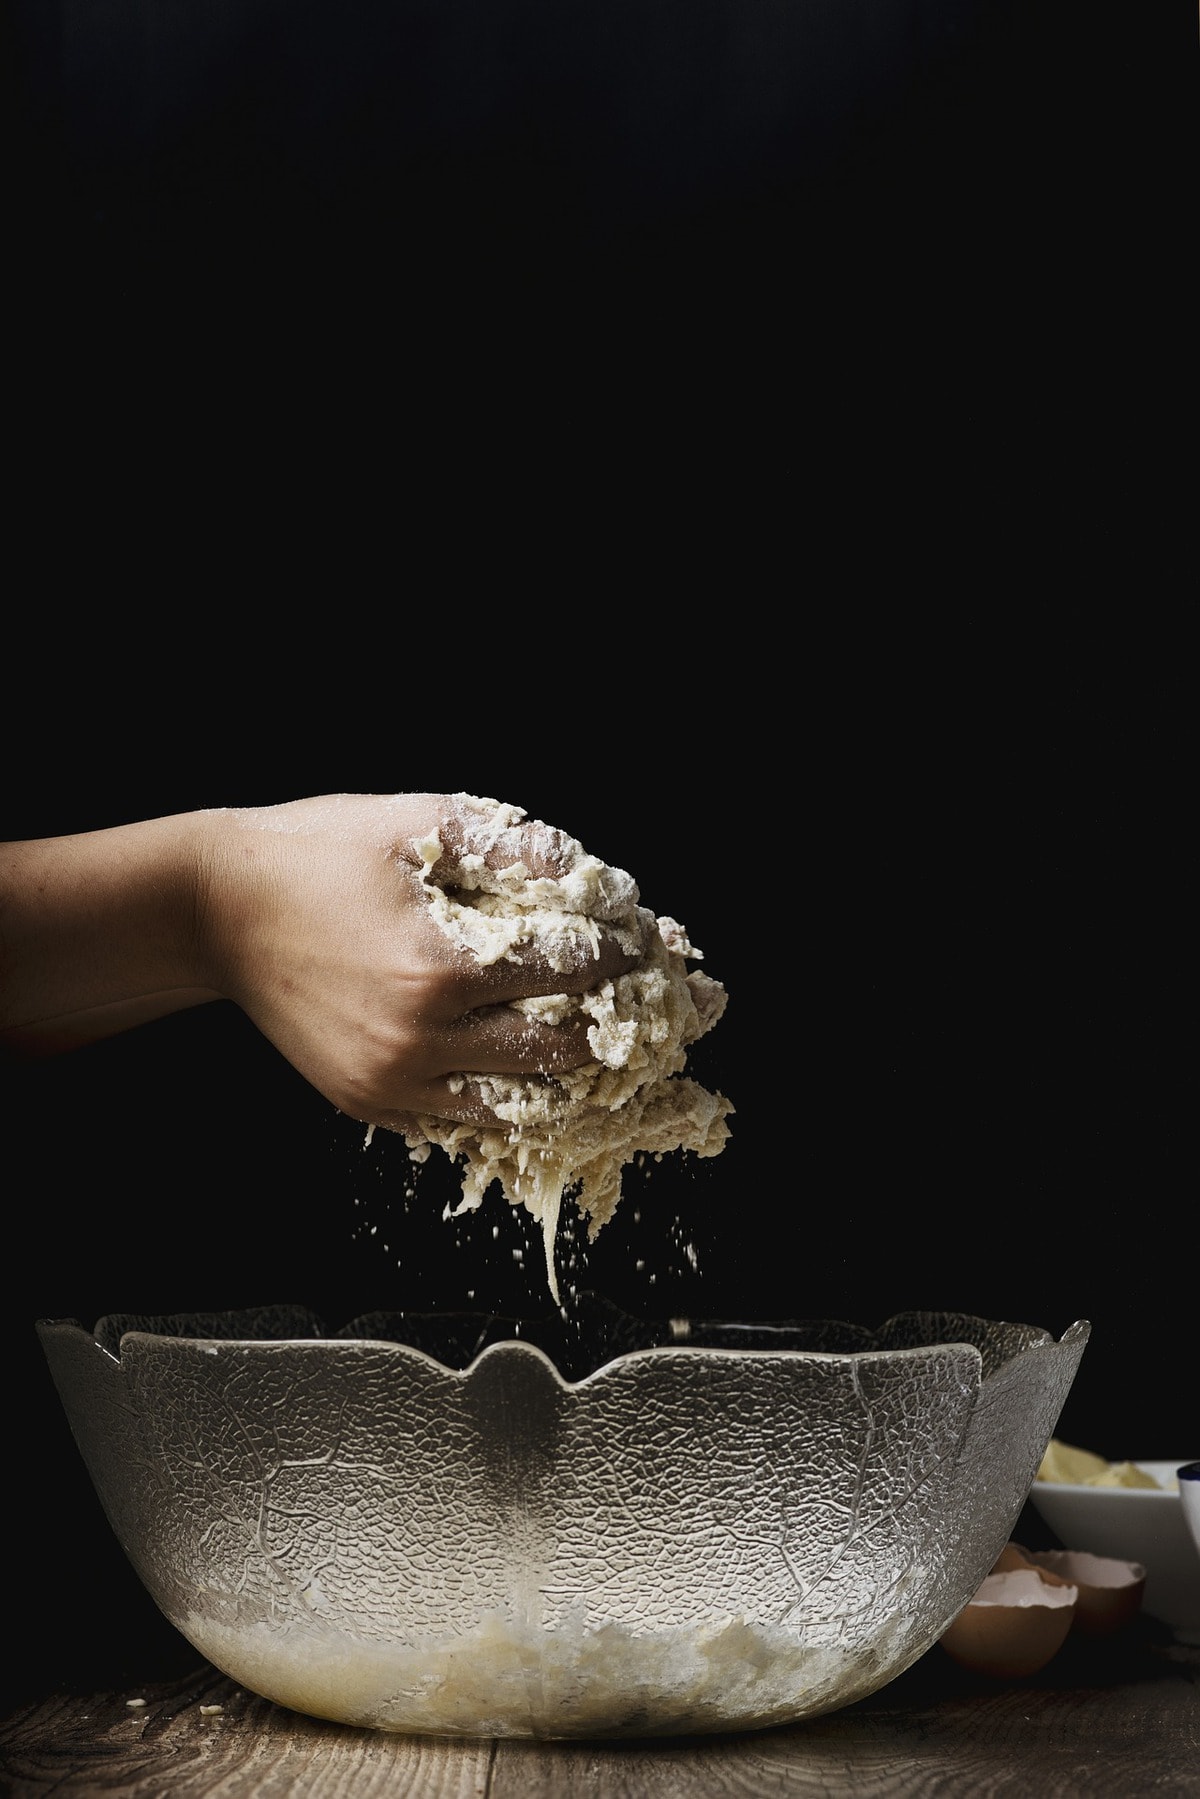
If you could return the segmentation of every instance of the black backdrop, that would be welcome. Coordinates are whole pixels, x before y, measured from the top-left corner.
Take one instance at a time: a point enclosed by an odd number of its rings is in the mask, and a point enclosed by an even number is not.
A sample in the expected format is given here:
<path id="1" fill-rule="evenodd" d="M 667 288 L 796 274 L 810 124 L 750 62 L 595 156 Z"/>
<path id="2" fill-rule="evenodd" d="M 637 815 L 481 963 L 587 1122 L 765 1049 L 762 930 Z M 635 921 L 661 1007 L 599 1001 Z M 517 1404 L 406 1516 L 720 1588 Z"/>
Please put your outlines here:
<path id="1" fill-rule="evenodd" d="M 662 150 L 636 108 L 627 145 L 663 179 L 627 211 L 628 164 L 599 157 L 548 78 L 539 130 L 574 146 L 593 198 L 564 204 L 519 133 L 417 166 L 375 107 L 345 108 L 372 71 L 372 8 L 309 8 L 300 72 L 281 75 L 279 22 L 225 61 L 171 55 L 167 95 L 121 89 L 147 61 L 112 37 L 67 43 L 50 8 L 11 7 L 13 299 L 9 504 L 15 586 L 5 627 L 4 836 L 50 835 L 199 806 L 258 804 L 326 791 L 471 790 L 521 804 L 635 875 L 647 904 L 684 921 L 731 1000 L 693 1067 L 736 1106 L 725 1154 L 641 1173 L 585 1262 L 591 1285 L 636 1311 L 879 1319 L 917 1305 L 1094 1329 L 1061 1433 L 1114 1459 L 1200 1453 L 1183 1395 L 1195 1262 L 1177 1234 L 1194 1202 L 1191 1069 L 1178 1045 L 1192 851 L 1176 614 L 1192 563 L 1163 555 L 1180 473 L 1128 396 L 1172 391 L 1158 363 L 1183 231 L 1157 230 L 1186 136 L 1134 48 L 1097 14 L 981 3 L 911 7 L 914 34 L 880 52 L 882 91 L 864 115 L 825 85 L 775 161 L 749 110 L 725 125 L 744 153 L 737 182 L 716 181 L 703 104 Z M 523 1222 L 498 1202 L 454 1225 L 441 1217 L 454 1183 L 437 1163 L 412 1184 L 399 1149 L 335 1115 L 229 1005 L 213 1005 L 64 1060 L 4 1072 L 8 1399 L 3 1533 L 22 1574 L 7 1594 L 21 1681 L 144 1675 L 152 1641 L 185 1658 L 110 1541 L 43 1367 L 34 1320 L 303 1300 L 337 1321 L 367 1308 L 540 1305 L 537 1247 L 518 1264 Z M 336 17 L 358 21 L 325 108 L 306 114 Z M 680 198 L 689 143 L 707 191 Z M 1135 488 L 1151 463 L 1164 477 L 1135 516 Z M 134 38 L 151 13 L 108 11 Z"/>
<path id="2" fill-rule="evenodd" d="M 693 1053 L 694 1071 L 733 1100 L 732 1139 L 718 1159 L 671 1158 L 630 1178 L 620 1209 L 578 1265 L 577 1279 L 640 1314 L 881 1319 L 904 1307 L 950 1308 L 1044 1325 L 1057 1333 L 1082 1317 L 1094 1328 L 1059 1434 L 1115 1458 L 1190 1455 L 1196 1422 L 1180 1398 L 1194 1280 L 1178 1223 L 1188 1210 L 1188 1075 L 1171 1030 L 1182 966 L 1181 895 L 1188 863 L 1170 798 L 1180 739 L 1169 710 L 1119 713 L 1109 675 L 1077 680 L 1065 650 L 1034 680 L 1011 675 L 998 693 L 964 677 L 960 698 L 912 674 L 896 704 L 891 660 L 828 690 L 798 667 L 787 719 L 781 680 L 730 681 L 721 704 L 653 716 L 598 701 L 554 751 L 545 730 L 411 733 L 384 707 L 297 745 L 282 720 L 322 690 L 290 685 L 286 705 L 225 705 L 223 730 L 200 743 L 179 731 L 173 699 L 138 702 L 136 721 L 74 706 L 73 753 L 56 782 L 10 789 L 7 835 L 54 834 L 192 806 L 267 802 L 317 791 L 468 790 L 517 802 L 636 875 L 645 903 L 681 918 L 730 996 L 726 1017 Z M 8 1434 L 5 1528 L 28 1573 L 13 1589 L 30 1678 L 72 1678 L 102 1651 L 136 1676 L 160 1624 L 108 1536 L 41 1361 L 35 1319 L 303 1301 L 336 1323 L 370 1308 L 541 1310 L 547 1305 L 537 1241 L 497 1195 L 457 1224 L 441 1216 L 457 1185 L 441 1156 L 414 1183 L 400 1147 L 335 1114 L 229 1004 L 217 1003 L 66 1058 L 5 1071 Z"/>

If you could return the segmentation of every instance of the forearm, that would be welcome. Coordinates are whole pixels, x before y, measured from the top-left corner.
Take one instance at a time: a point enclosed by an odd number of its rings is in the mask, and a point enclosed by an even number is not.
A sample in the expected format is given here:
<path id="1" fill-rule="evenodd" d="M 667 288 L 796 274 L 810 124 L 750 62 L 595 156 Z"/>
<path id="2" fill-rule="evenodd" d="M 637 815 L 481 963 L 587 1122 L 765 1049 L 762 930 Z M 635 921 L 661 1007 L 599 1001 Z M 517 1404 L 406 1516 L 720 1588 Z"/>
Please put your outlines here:
<path id="1" fill-rule="evenodd" d="M 0 1046 L 17 1055 L 45 1054 L 74 1047 L 220 995 L 210 986 L 198 926 L 202 831 L 201 815 L 180 815 L 80 835 L 0 845 Z"/>
<path id="2" fill-rule="evenodd" d="M 525 998 L 580 993 L 637 967 L 643 951 L 630 932 L 598 928 L 555 936 L 552 956 L 522 939 L 512 956 L 492 942 L 487 956 L 442 928 L 434 914 L 426 868 L 431 848 L 472 895 L 485 868 L 502 883 L 518 869 L 540 882 L 596 883 L 598 865 L 576 842 L 513 809 L 463 794 L 320 795 L 275 806 L 197 811 L 82 835 L 0 844 L 0 1055 L 30 1057 L 69 1049 L 213 998 L 232 1001 L 320 1094 L 347 1116 L 401 1130 L 416 1115 L 496 1122 L 487 1098 L 461 1076 L 560 1072 L 586 1064 L 592 1052 L 578 1019 L 533 1018 L 516 1005 Z M 636 889 L 627 875 L 609 868 L 596 891 L 597 903 L 635 907 Z"/>

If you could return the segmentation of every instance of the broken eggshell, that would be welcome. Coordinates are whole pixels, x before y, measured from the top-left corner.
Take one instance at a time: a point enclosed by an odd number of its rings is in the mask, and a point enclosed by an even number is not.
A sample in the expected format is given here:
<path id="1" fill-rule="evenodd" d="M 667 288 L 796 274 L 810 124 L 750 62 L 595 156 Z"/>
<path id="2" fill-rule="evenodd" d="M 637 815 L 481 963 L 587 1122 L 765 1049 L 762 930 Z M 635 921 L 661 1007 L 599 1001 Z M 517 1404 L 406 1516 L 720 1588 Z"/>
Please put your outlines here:
<path id="1" fill-rule="evenodd" d="M 1140 1563 L 1099 1556 L 1085 1551 L 1062 1550 L 1020 1551 L 1025 1561 L 1042 1572 L 1053 1574 L 1077 1588 L 1078 1596 L 1073 1627 L 1077 1635 L 1102 1639 L 1112 1635 L 1129 1623 L 1141 1610 L 1148 1570 Z"/>
<path id="2" fill-rule="evenodd" d="M 960 1666 L 996 1679 L 1022 1679 L 1043 1669 L 1063 1645 L 1074 1623 L 1079 1590 L 1053 1573 L 1029 1565 L 1006 1551 L 976 1593 L 939 1639 L 942 1648 Z"/>

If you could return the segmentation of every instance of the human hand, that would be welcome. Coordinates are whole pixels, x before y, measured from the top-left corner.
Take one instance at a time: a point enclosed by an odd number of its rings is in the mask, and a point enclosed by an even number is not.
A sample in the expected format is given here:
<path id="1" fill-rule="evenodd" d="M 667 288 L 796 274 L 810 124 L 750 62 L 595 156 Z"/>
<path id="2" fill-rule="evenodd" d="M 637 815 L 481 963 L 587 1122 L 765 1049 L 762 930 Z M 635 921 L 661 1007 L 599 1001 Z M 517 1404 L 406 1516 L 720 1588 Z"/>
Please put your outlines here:
<path id="1" fill-rule="evenodd" d="M 467 1123 L 496 1121 L 469 1074 L 554 1075 L 591 1060 L 584 1025 L 577 1016 L 555 1023 L 514 1010 L 511 1002 L 537 995 L 584 992 L 636 966 L 642 951 L 630 918 L 638 893 L 629 877 L 586 856 L 569 836 L 505 807 L 488 810 L 463 795 L 328 795 L 275 806 L 192 814 L 202 848 L 196 913 L 200 984 L 234 1000 L 311 1085 L 348 1116 L 401 1132 L 418 1113 Z M 488 892 L 504 889 L 504 870 L 516 867 L 522 884 L 532 875 L 547 906 L 563 910 L 563 929 L 536 943 L 490 915 Z"/>

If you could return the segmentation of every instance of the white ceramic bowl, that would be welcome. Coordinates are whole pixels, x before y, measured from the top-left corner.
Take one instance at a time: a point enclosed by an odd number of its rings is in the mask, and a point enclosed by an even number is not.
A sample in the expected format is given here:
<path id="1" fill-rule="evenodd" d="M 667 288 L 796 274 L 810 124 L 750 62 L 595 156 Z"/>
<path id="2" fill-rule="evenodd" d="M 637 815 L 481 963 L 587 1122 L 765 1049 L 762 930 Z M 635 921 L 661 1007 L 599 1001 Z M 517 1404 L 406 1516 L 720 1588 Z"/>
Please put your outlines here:
<path id="1" fill-rule="evenodd" d="M 1182 1461 L 1138 1461 L 1136 1465 L 1160 1483 L 1156 1489 L 1035 1481 L 1028 1497 L 1041 1518 L 1066 1549 L 1143 1564 L 1147 1572 L 1143 1611 L 1170 1627 L 1179 1641 L 1200 1642 L 1200 1557 L 1185 1518 L 1180 1490 L 1174 1485 Z"/>

